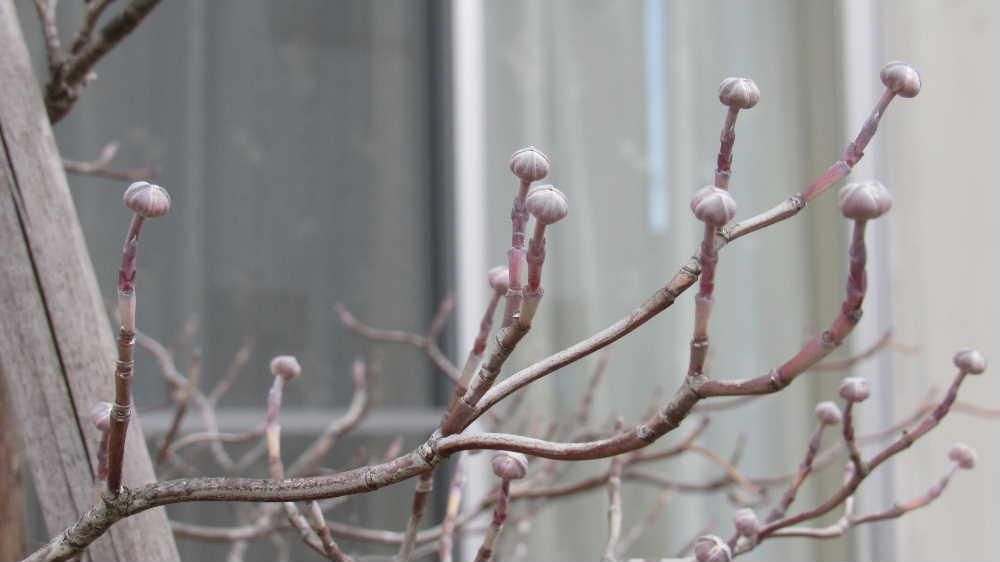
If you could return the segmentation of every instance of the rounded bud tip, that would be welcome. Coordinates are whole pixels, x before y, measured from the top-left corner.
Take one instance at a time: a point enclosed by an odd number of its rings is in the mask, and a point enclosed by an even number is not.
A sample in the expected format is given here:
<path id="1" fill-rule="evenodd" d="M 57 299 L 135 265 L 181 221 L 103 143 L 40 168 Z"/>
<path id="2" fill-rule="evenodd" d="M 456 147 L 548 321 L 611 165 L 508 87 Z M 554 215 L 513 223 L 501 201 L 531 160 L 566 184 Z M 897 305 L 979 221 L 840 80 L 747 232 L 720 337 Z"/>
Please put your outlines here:
<path id="1" fill-rule="evenodd" d="M 722 104 L 732 108 L 745 109 L 750 109 L 756 105 L 760 98 L 759 88 L 754 81 L 748 78 L 730 77 L 722 81 L 719 87 L 719 99 Z"/>
<path id="2" fill-rule="evenodd" d="M 527 473 L 528 463 L 527 457 L 521 453 L 502 451 L 494 455 L 492 459 L 492 467 L 495 474 L 502 479 L 507 480 L 516 480 L 525 477 Z"/>
<path id="3" fill-rule="evenodd" d="M 691 200 L 690 207 L 695 217 L 711 226 L 720 227 L 731 221 L 735 216 L 737 208 L 736 203 L 731 194 L 727 190 L 710 185 L 697 190 Z"/>
<path id="4" fill-rule="evenodd" d="M 955 354 L 953 360 L 955 365 L 964 372 L 975 375 L 983 373 L 987 366 L 985 358 L 978 350 L 972 349 L 962 349 Z"/>
<path id="5" fill-rule="evenodd" d="M 833 401 L 825 401 L 818 404 L 815 409 L 815 415 L 823 425 L 836 425 L 841 423 L 842 419 L 842 414 L 839 407 Z"/>
<path id="6" fill-rule="evenodd" d="M 866 379 L 859 377 L 846 377 L 842 382 L 839 388 L 839 393 L 842 398 L 850 402 L 861 402 L 867 399 L 870 395 L 870 386 Z"/>
<path id="7" fill-rule="evenodd" d="M 698 538 L 695 543 L 694 548 L 695 560 L 698 562 L 731 562 L 732 558 L 732 553 L 730 548 L 726 542 L 719 537 L 712 535 L 706 535 Z"/>
<path id="8" fill-rule="evenodd" d="M 733 519 L 734 525 L 737 531 L 741 536 L 750 537 L 754 536 L 759 532 L 760 524 L 756 514 L 751 508 L 743 508 L 735 512 Z"/>
<path id="9" fill-rule="evenodd" d="M 169 194 L 163 187 L 143 181 L 139 181 L 131 184 L 124 193 L 123 200 L 125 206 L 143 218 L 154 218 L 162 216 L 169 212 L 171 204 L 171 198 Z"/>
<path id="10" fill-rule="evenodd" d="M 892 196 L 886 187 L 879 181 L 871 180 L 871 181 L 851 183 L 842 187 L 838 194 L 838 204 L 842 213 L 846 218 L 854 220 L 869 220 L 877 218 L 890 210 L 892 206 Z"/>
<path id="11" fill-rule="evenodd" d="M 270 368 L 273 375 L 280 377 L 287 381 L 297 378 L 301 373 L 301 366 L 295 357 L 290 355 L 281 355 L 273 358 L 270 364 Z"/>
<path id="12" fill-rule="evenodd" d="M 488 271 L 488 281 L 491 288 L 497 293 L 506 293 L 509 287 L 510 278 L 509 277 L 509 269 L 505 266 L 496 266 Z"/>
<path id="13" fill-rule="evenodd" d="M 880 75 L 881 80 L 886 87 L 897 95 L 907 98 L 911 98 L 917 95 L 921 88 L 921 79 L 919 73 L 913 66 L 903 62 L 897 61 L 887 63 L 881 70 Z"/>
<path id="14" fill-rule="evenodd" d="M 514 175 L 523 181 L 530 182 L 541 180 L 548 175 L 550 164 L 548 156 L 545 153 L 533 146 L 528 146 L 513 153 L 510 160 L 510 168 Z"/>
<path id="15" fill-rule="evenodd" d="M 949 459 L 957 463 L 960 468 L 968 470 L 974 468 L 977 458 L 977 454 L 974 449 L 963 443 L 955 443 L 950 449 L 948 453 Z"/>
<path id="16" fill-rule="evenodd" d="M 568 201 L 564 193 L 551 185 L 536 186 L 528 193 L 525 204 L 528 211 L 541 223 L 547 225 L 560 221 L 568 215 Z"/>
<path id="17" fill-rule="evenodd" d="M 89 414 L 90 420 L 97 429 L 101 431 L 108 431 L 110 428 L 110 416 L 112 408 L 112 404 L 109 402 L 98 402 L 91 410 Z"/>

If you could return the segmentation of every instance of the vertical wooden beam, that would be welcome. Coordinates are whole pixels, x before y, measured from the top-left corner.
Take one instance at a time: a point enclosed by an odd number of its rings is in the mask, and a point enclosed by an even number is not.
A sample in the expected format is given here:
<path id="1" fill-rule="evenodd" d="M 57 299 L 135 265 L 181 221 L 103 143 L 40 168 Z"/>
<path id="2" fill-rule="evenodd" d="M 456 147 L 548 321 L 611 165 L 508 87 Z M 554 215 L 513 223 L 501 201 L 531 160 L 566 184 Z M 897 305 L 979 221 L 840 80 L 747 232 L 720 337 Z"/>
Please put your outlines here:
<path id="1" fill-rule="evenodd" d="M 114 351 L 111 331 L 53 136 L 32 69 L 12 0 L 0 0 L 0 147 L 0 324 L 0 374 L 5 382 L 50 535 L 76 520 L 94 502 L 97 431 L 85 419 L 93 403 L 111 398 Z M 88 550 L 91 561 L 179 561 L 179 557 L 162 508 L 124 521 Z M 126 448 L 125 483 L 132 486 L 155 479 L 139 423 L 130 426 Z"/>
<path id="2" fill-rule="evenodd" d="M 4 522 L 0 530 L 0 560 L 18 560 L 23 557 L 26 545 L 25 510 L 23 482 L 23 451 L 3 378 L 0 376 L 0 522 Z"/>

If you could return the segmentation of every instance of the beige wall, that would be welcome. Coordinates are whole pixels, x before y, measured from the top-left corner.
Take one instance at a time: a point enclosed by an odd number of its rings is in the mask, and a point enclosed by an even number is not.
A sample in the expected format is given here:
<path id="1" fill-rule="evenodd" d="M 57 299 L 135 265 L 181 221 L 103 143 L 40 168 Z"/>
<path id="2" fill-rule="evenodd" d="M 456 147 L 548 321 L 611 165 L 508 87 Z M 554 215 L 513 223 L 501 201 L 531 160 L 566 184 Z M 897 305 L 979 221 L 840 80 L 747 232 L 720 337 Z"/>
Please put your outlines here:
<path id="1" fill-rule="evenodd" d="M 910 108 L 887 128 L 883 146 L 888 180 L 894 188 L 896 203 L 893 218 L 892 302 L 900 339 L 920 347 L 914 356 L 897 358 L 893 374 L 896 407 L 901 414 L 921 398 L 927 385 L 946 386 L 953 375 L 951 356 L 958 347 L 975 346 L 1000 367 L 1000 293 L 1000 244 L 997 237 L 1000 192 L 992 175 L 1000 149 L 996 132 L 1000 122 L 997 93 L 1000 89 L 1000 70 L 995 53 L 1000 52 L 1000 4 L 993 2 L 925 2 L 897 1 L 883 4 L 884 43 L 888 58 L 906 59 L 920 68 L 925 86 Z M 988 421 L 958 414 L 950 418 L 921 445 L 904 454 L 905 465 L 897 464 L 896 492 L 902 500 L 924 491 L 945 466 L 945 451 L 955 441 L 964 441 L 979 450 L 980 464 L 976 471 L 959 474 L 939 502 L 898 525 L 898 558 L 907 560 L 986 559 L 997 557 L 991 549 L 1000 525 L 1000 488 L 995 481 L 1000 467 L 1000 420 Z M 1000 376 L 996 368 L 966 384 L 960 399 L 995 408 L 1000 407 Z"/>

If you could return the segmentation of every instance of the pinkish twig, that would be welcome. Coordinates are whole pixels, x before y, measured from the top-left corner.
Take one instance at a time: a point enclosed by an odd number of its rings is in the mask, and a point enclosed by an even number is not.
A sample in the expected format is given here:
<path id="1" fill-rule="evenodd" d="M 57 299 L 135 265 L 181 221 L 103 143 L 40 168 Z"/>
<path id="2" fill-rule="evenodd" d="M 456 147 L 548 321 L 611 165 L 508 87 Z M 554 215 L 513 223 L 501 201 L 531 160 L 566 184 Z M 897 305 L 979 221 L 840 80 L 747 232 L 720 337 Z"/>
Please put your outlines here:
<path id="1" fill-rule="evenodd" d="M 440 562 L 451 562 L 453 553 L 453 542 L 458 514 L 461 506 L 462 492 L 465 481 L 465 467 L 467 455 L 463 453 L 459 455 L 455 462 L 454 470 L 449 488 L 445 517 L 442 526 L 442 532 L 439 544 L 439 556 Z"/>
<path id="2" fill-rule="evenodd" d="M 609 533 L 602 562 L 615 562 L 618 558 L 617 554 L 619 542 L 621 536 L 622 512 L 621 482 L 625 459 L 623 454 L 612 458 L 608 472 L 608 480 L 607 484 L 608 502 L 607 514 Z M 624 419 L 619 417 L 615 424 L 615 431 L 620 431 L 624 426 Z"/>

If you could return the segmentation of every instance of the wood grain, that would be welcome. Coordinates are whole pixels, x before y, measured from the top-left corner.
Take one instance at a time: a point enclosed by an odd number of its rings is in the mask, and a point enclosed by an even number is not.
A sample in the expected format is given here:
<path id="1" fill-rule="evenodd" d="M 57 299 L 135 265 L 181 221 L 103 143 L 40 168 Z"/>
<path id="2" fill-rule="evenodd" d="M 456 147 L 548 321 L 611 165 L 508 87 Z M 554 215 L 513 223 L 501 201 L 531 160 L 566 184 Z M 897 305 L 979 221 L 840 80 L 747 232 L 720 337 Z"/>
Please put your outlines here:
<path id="1" fill-rule="evenodd" d="M 11 0 L 0 0 L 0 117 L 0 241 L 0 375 L 5 379 L 48 530 L 53 534 L 73 522 L 93 503 L 96 431 L 85 418 L 93 403 L 111 398 L 114 350 L 110 327 L 52 133 Z M 156 510 L 124 522 L 90 548 L 87 555 L 94 561 L 173 561 L 180 560 L 163 510 Z M 138 420 L 134 420 L 126 445 L 125 483 L 132 487 L 155 479 Z"/>

